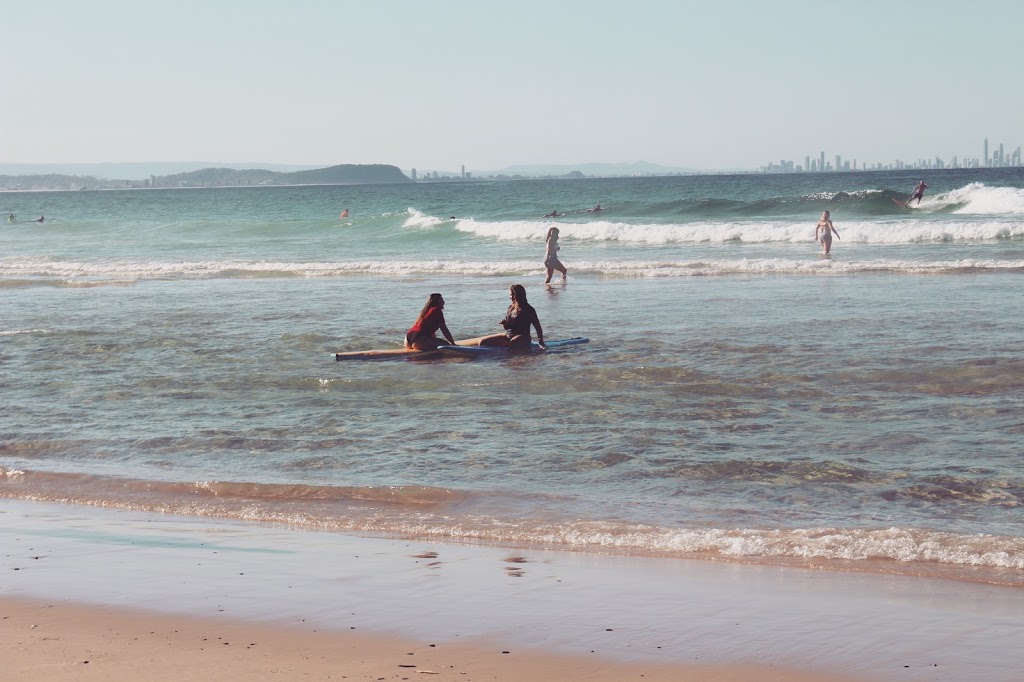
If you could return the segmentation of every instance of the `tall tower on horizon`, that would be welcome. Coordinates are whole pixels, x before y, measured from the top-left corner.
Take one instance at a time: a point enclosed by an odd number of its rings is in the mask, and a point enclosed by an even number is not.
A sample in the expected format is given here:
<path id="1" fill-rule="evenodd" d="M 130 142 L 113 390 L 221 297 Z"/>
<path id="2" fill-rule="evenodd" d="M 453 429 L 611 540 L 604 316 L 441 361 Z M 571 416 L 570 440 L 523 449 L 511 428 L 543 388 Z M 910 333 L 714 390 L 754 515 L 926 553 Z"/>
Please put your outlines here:
<path id="1" fill-rule="evenodd" d="M 818 170 L 823 172 L 825 169 L 825 155 L 824 151 L 820 151 L 820 158 L 819 163 Z"/>
<path id="2" fill-rule="evenodd" d="M 984 160 L 983 165 L 987 167 L 990 165 L 988 144 L 988 140 L 987 136 L 984 140 L 984 149 L 983 158 Z"/>

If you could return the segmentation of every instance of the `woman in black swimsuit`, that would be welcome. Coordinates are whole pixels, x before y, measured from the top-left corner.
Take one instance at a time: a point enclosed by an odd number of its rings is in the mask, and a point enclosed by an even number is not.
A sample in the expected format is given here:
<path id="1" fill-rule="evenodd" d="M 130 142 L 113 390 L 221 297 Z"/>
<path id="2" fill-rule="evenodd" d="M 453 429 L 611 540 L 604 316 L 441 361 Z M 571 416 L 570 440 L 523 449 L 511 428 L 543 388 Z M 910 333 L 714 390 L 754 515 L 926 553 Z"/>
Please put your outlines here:
<path id="1" fill-rule="evenodd" d="M 538 337 L 538 343 L 541 348 L 545 348 L 543 336 L 543 331 L 535 310 L 527 301 L 525 289 L 521 284 L 515 284 L 510 287 L 510 295 L 511 303 L 504 318 L 498 322 L 506 329 L 506 333 L 487 336 L 480 340 L 479 345 L 486 346 L 506 347 L 512 350 L 524 350 L 530 348 L 531 341 L 530 326 L 536 329 Z"/>

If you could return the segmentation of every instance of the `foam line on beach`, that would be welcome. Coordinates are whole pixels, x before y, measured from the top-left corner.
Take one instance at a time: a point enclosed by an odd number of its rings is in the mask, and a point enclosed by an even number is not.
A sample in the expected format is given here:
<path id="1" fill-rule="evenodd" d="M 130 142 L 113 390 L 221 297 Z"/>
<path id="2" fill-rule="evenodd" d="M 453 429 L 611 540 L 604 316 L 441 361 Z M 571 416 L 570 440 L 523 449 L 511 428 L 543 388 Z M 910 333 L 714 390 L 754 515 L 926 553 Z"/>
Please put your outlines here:
<path id="1" fill-rule="evenodd" d="M 424 540 L 481 542 L 499 546 L 546 547 L 572 551 L 597 551 L 627 555 L 727 560 L 751 563 L 797 565 L 877 573 L 908 573 L 1024 587 L 1024 539 L 990 534 L 967 534 L 912 528 L 725 528 L 715 527 L 669 528 L 639 523 L 521 518 L 496 515 L 493 510 L 503 505 L 515 508 L 515 501 L 466 491 L 418 486 L 349 487 L 214 481 L 170 482 L 67 473 L 39 472 L 0 466 L 0 498 L 70 503 L 115 509 L 244 520 L 316 530 L 371 533 Z"/>
<path id="2" fill-rule="evenodd" d="M 875 679 L 930 680 L 938 670 L 949 679 L 1013 680 L 1021 665 L 1019 613 L 1024 609 L 1024 591 L 911 578 L 817 573 L 787 568 L 690 562 L 369 538 L 298 531 L 233 522 L 200 522 L 192 518 L 7 501 L 0 502 L 6 534 L 1 595 L 115 605 L 221 621 L 240 620 L 310 630 L 383 632 L 427 642 L 498 641 L 509 650 L 546 649 L 565 655 L 596 655 L 608 660 L 656 663 L 760 664 L 816 671 L 839 671 Z"/>

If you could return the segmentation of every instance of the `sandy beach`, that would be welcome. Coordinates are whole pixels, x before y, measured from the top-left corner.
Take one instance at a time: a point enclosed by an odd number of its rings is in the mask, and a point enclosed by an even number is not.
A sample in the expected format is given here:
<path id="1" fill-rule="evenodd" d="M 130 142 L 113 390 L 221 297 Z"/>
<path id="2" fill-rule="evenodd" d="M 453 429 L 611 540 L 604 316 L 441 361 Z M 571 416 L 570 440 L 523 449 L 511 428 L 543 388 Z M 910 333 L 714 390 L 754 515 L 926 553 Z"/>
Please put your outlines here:
<path id="1" fill-rule="evenodd" d="M 0 503 L 3 545 L 0 631 L 10 679 L 205 679 L 215 670 L 218 678 L 413 679 L 428 675 L 460 680 L 668 680 L 1013 679 L 1023 661 L 1019 649 L 1024 598 L 1017 589 L 945 581 L 796 569 L 367 538 L 193 518 L 6 500 Z"/>
<path id="2" fill-rule="evenodd" d="M 708 680 L 714 682 L 753 680 L 837 681 L 851 678 L 765 666 L 711 665 L 611 661 L 597 654 L 587 657 L 520 649 L 502 649 L 500 643 L 414 642 L 395 637 L 342 631 L 314 632 L 238 622 L 84 607 L 5 598 L 1 600 L 3 648 L 7 680 L 195 680 L 310 679 L 395 680 L 526 680 Z"/>

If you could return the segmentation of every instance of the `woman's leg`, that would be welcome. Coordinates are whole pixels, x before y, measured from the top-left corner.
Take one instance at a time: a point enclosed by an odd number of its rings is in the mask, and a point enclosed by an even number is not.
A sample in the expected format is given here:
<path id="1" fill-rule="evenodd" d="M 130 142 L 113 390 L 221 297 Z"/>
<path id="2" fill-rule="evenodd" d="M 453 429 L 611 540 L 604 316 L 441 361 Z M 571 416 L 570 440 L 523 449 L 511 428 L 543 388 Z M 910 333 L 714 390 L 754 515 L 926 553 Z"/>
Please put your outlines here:
<path id="1" fill-rule="evenodd" d="M 482 338 L 479 342 L 479 346 L 500 347 L 509 347 L 509 338 L 504 334 L 495 334 Z"/>
<path id="2" fill-rule="evenodd" d="M 554 270 L 551 266 L 546 266 L 546 278 L 544 282 L 545 284 L 550 283 Z"/>

